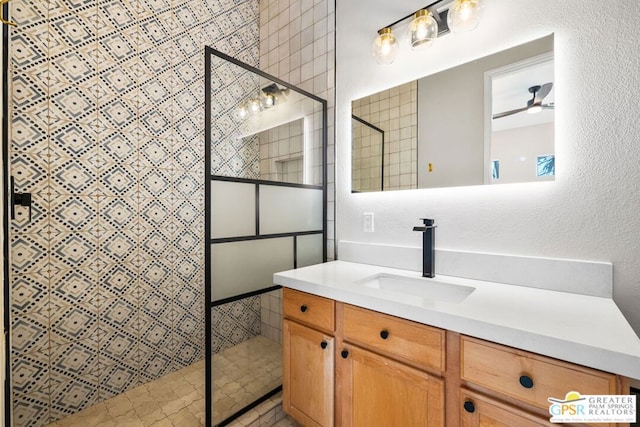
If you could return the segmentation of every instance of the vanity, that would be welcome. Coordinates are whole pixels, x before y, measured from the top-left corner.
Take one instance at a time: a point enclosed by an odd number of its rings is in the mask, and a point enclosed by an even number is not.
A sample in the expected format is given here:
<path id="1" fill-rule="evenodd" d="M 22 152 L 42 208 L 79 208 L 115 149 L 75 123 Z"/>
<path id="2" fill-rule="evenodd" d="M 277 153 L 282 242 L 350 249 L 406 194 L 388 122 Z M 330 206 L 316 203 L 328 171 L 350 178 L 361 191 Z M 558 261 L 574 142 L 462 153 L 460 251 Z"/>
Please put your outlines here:
<path id="1" fill-rule="evenodd" d="M 550 426 L 550 398 L 560 401 L 569 400 L 568 392 L 577 392 L 581 395 L 629 395 L 629 378 L 640 378 L 640 341 L 610 298 L 445 276 L 425 280 L 415 271 L 342 261 L 341 260 L 275 274 L 274 282 L 283 286 L 283 405 L 285 411 L 305 426 L 411 426 Z"/>

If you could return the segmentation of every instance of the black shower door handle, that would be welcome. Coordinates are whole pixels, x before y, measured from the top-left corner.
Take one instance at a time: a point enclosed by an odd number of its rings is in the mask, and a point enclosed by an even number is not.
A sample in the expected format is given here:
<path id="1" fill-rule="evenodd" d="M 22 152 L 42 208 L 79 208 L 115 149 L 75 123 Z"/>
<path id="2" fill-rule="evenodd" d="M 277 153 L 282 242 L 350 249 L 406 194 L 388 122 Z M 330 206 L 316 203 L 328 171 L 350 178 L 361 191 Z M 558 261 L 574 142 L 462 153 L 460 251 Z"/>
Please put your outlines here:
<path id="1" fill-rule="evenodd" d="M 15 185 L 14 178 L 15 177 L 11 176 L 10 181 L 10 199 L 11 219 L 14 220 L 15 218 L 15 207 L 16 205 L 30 208 L 29 209 L 29 222 L 31 222 L 32 214 L 32 193 L 19 193 L 15 192 Z"/>

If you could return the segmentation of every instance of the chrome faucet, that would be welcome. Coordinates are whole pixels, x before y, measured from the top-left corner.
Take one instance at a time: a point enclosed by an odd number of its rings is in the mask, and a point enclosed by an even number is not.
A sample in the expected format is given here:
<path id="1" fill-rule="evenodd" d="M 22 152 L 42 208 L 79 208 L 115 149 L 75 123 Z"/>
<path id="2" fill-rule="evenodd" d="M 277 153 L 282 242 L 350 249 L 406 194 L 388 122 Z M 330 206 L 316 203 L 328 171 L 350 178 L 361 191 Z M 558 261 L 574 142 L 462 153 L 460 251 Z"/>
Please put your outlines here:
<path id="1" fill-rule="evenodd" d="M 423 233 L 423 271 L 422 276 L 431 278 L 435 277 L 435 227 L 433 219 L 421 218 L 424 224 L 423 226 L 417 226 L 413 227 L 413 231 L 418 231 Z"/>

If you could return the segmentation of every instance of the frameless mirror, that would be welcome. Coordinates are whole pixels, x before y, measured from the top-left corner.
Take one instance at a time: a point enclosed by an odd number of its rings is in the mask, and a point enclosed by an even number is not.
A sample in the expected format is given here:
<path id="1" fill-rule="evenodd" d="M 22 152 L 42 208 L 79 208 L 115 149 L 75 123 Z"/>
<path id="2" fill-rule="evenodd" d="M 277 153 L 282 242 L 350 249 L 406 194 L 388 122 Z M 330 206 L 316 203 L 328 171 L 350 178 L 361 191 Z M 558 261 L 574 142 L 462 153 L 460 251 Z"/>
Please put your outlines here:
<path id="1" fill-rule="evenodd" d="M 352 191 L 357 192 L 478 185 L 553 180 L 555 175 L 553 35 L 544 37 L 402 85 L 356 100 L 352 101 Z"/>

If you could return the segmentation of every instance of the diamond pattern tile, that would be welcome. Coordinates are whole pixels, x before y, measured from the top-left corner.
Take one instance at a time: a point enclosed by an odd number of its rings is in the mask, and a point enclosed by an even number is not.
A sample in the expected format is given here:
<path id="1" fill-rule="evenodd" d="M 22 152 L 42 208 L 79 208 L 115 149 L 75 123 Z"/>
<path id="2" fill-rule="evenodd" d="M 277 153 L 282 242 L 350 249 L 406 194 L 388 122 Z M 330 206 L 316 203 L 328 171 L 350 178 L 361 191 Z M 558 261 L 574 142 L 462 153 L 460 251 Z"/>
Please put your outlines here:
<path id="1" fill-rule="evenodd" d="M 105 232 L 101 243 L 100 254 L 102 259 L 106 262 L 127 262 L 132 260 L 137 254 L 135 250 L 137 245 L 135 237 L 132 232 L 124 230 L 116 230 L 118 231 Z"/>
<path id="2" fill-rule="evenodd" d="M 122 263 L 109 265 L 104 271 L 100 272 L 100 292 L 105 297 L 114 297 L 121 296 L 127 293 L 132 293 L 136 286 L 138 276 L 136 271 L 126 264 Z"/>
<path id="3" fill-rule="evenodd" d="M 79 305 L 64 307 L 52 313 L 50 324 L 51 324 L 51 342 L 57 344 L 65 344 L 71 342 L 88 339 L 92 337 L 96 334 L 98 323 L 98 313 L 96 308 L 88 304 L 77 304 Z"/>
<path id="4" fill-rule="evenodd" d="M 93 166 L 85 161 L 69 158 L 59 158 L 52 161 L 51 168 L 51 183 L 58 194 L 81 194 L 90 195 L 97 187 L 96 179 L 97 177 L 97 170 Z"/>
<path id="5" fill-rule="evenodd" d="M 101 171 L 100 176 L 100 187 L 102 192 L 107 195 L 125 197 L 133 197 L 137 188 L 137 174 L 134 168 L 121 164 L 110 164 L 105 167 L 105 170 Z"/>
<path id="6" fill-rule="evenodd" d="M 97 238 L 90 233 L 59 233 L 51 242 L 51 263 L 61 269 L 88 267 L 92 265 L 97 259 Z"/>
<path id="7" fill-rule="evenodd" d="M 53 228 L 60 231 L 88 231 L 96 226 L 98 222 L 98 211 L 97 213 L 98 203 L 90 196 L 57 196 L 51 200 L 50 205 L 52 224 Z"/>
<path id="8" fill-rule="evenodd" d="M 40 120 L 37 116 L 26 114 L 20 114 L 12 117 L 11 136 L 11 148 L 12 152 L 30 152 L 41 153 L 48 148 L 48 122 Z"/>
<path id="9" fill-rule="evenodd" d="M 49 296 L 49 285 L 47 280 L 43 280 L 39 277 L 34 275 L 23 275 L 15 276 L 11 277 L 11 293 L 12 297 L 11 301 L 12 305 L 11 310 L 13 314 L 25 314 L 45 305 Z"/>
<path id="10" fill-rule="evenodd" d="M 137 199 L 132 198 L 110 197 L 106 197 L 102 202 L 100 206 L 100 223 L 104 229 L 119 229 L 130 228 L 135 224 L 138 214 L 137 203 Z"/>
<path id="11" fill-rule="evenodd" d="M 13 272 L 18 273 L 31 273 L 48 268 L 49 262 L 49 251 L 47 246 L 44 246 L 42 240 L 34 235 L 25 234 L 21 235 L 13 236 L 11 243 L 11 267 Z"/>
<path id="12" fill-rule="evenodd" d="M 203 312 L 203 274 L 202 219 L 204 144 L 201 137 L 204 127 L 202 82 L 204 66 L 201 47 L 216 39 L 220 49 L 258 64 L 258 7 L 230 1 L 214 3 L 199 1 L 139 0 L 132 2 L 116 0 L 11 0 L 11 17 L 21 25 L 10 33 L 11 165 L 18 189 L 34 193 L 33 219 L 29 222 L 21 209 L 11 225 L 12 315 L 14 367 L 14 426 L 41 426 L 204 357 Z M 255 140 L 217 151 L 219 169 L 252 176 Z M 220 131 L 236 131 L 241 124 L 226 116 L 240 100 L 227 90 L 221 112 Z M 256 84 L 249 78 L 226 72 L 221 84 Z"/>
<path id="13" fill-rule="evenodd" d="M 101 373 L 99 385 L 100 395 L 101 400 L 109 398 L 122 393 L 129 389 L 138 385 L 138 373 L 136 369 L 125 365 L 113 365 Z"/>
<path id="14" fill-rule="evenodd" d="M 72 270 L 62 270 L 58 276 L 51 283 L 50 297 L 53 305 L 60 307 L 77 304 L 87 303 L 91 303 L 97 295 L 98 289 L 98 283 L 96 274 L 89 269 L 74 269 Z"/>
<path id="15" fill-rule="evenodd" d="M 68 380 L 56 379 L 52 378 L 51 385 L 51 419 L 56 420 L 79 411 L 98 402 L 98 383 L 96 375 L 91 374 Z"/>
<path id="16" fill-rule="evenodd" d="M 51 369 L 53 373 L 75 378 L 89 374 L 97 370 L 98 364 L 98 341 L 90 340 L 77 341 L 52 347 L 50 357 Z"/>
<path id="17" fill-rule="evenodd" d="M 11 347 L 12 354 L 25 354 L 31 352 L 46 352 L 50 343 L 49 328 L 50 323 L 48 314 L 45 307 L 38 311 L 33 311 L 13 318 L 11 326 Z"/>

